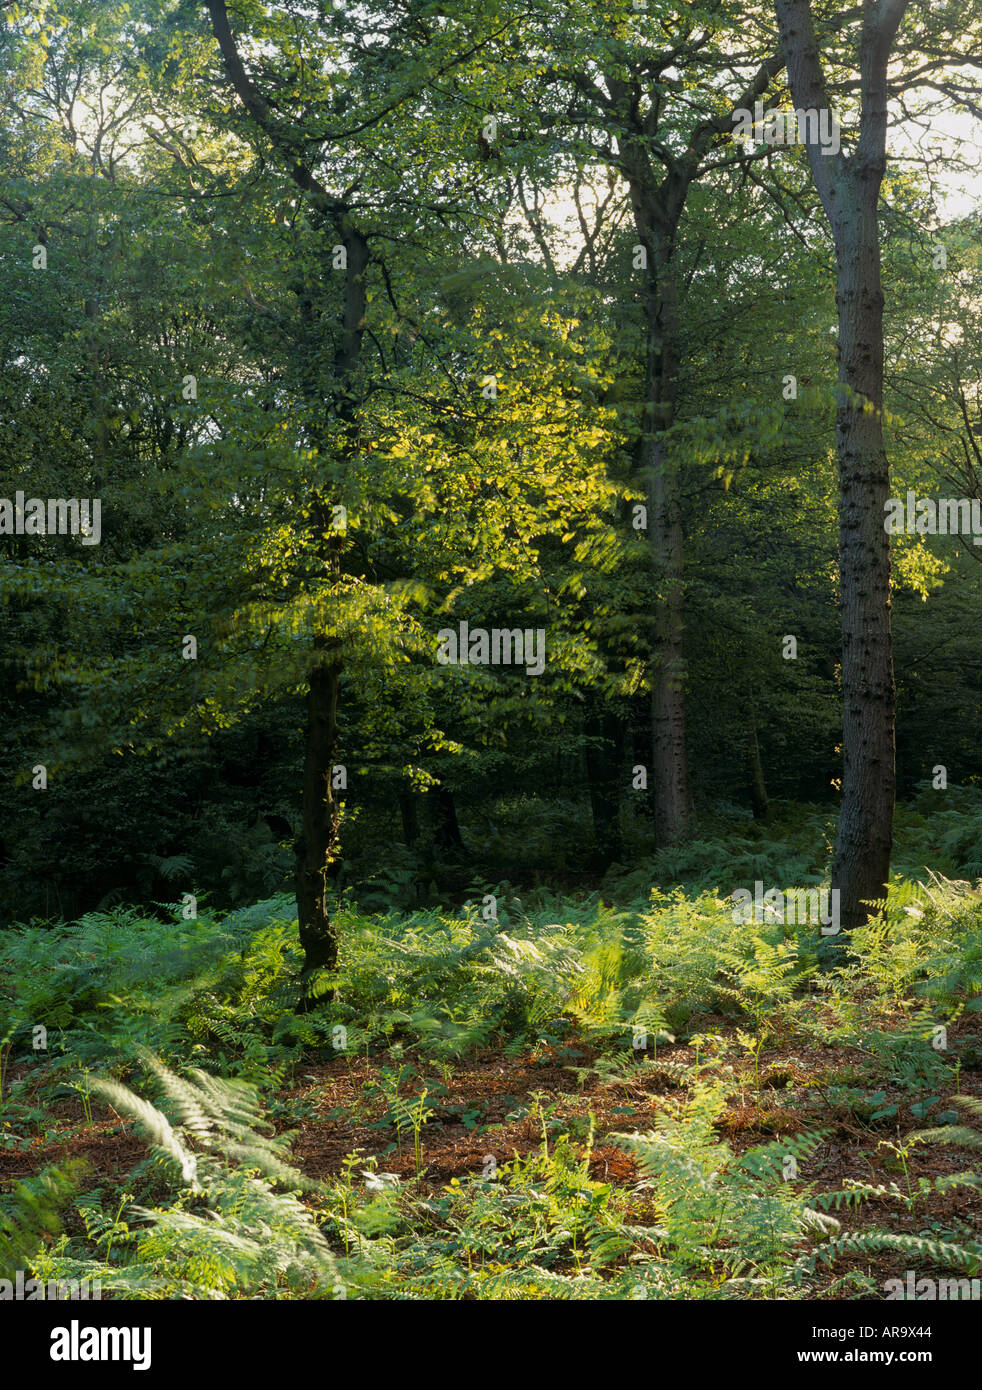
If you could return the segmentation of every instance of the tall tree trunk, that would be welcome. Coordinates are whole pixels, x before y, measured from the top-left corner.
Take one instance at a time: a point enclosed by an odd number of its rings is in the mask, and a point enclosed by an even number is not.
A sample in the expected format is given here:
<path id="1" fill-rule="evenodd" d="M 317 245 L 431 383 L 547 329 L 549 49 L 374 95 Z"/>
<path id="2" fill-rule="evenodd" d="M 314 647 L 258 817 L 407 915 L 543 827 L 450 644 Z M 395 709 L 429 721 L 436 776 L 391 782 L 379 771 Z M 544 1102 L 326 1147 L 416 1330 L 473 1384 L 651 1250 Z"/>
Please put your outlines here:
<path id="1" fill-rule="evenodd" d="M 840 597 L 842 632 L 843 756 L 842 798 L 831 884 L 839 893 L 841 925 L 847 929 L 867 921 L 869 903 L 887 896 L 895 793 L 895 701 L 890 608 L 890 558 L 884 504 L 890 492 L 889 467 L 883 441 L 883 315 L 878 218 L 879 193 L 886 166 L 887 65 L 908 0 L 879 0 L 865 5 L 858 52 L 862 105 L 858 140 L 853 152 L 826 156 L 815 142 L 807 146 L 812 175 L 833 233 L 837 262 L 838 360 L 839 397 L 836 424 L 840 495 Z M 797 108 L 831 109 L 813 23 L 810 0 L 775 0 L 790 89 Z"/>
<path id="2" fill-rule="evenodd" d="M 367 302 L 366 274 L 370 259 L 368 241 L 355 224 L 345 199 L 332 195 L 306 162 L 309 151 L 292 126 L 285 126 L 247 72 L 232 33 L 225 0 L 205 0 L 229 81 L 255 125 L 263 131 L 311 205 L 315 233 L 322 236 L 330 229 L 346 253 L 343 302 L 331 381 L 322 380 L 319 351 L 309 352 L 303 383 L 313 422 L 308 430 L 316 447 L 323 439 L 322 460 L 330 458 L 332 443 L 326 427 L 332 416 L 345 424 L 353 449 L 357 401 L 352 392 L 363 343 Z M 297 848 L 296 877 L 299 937 L 304 949 L 302 1008 L 309 1007 L 308 987 L 313 971 L 333 966 L 337 958 L 336 932 L 327 907 L 325 877 L 337 854 L 338 810 L 331 783 L 337 740 L 337 713 L 342 660 L 336 641 L 322 625 L 315 629 L 309 682 L 301 832 Z M 340 575 L 341 536 L 333 530 L 328 483 L 314 489 L 310 510 L 316 553 L 323 561 L 331 584 L 336 585 Z M 326 248 L 314 294 L 301 296 L 301 311 L 310 339 L 325 331 L 318 305 L 333 298 L 333 247 Z"/>
<path id="3" fill-rule="evenodd" d="M 635 223 L 646 261 L 643 305 L 646 335 L 644 424 L 638 471 L 646 495 L 650 557 L 656 594 L 653 625 L 651 712 L 652 759 L 651 776 L 656 844 L 676 844 L 690 832 L 692 807 L 686 741 L 684 621 L 684 562 L 679 463 L 664 435 L 675 420 L 680 369 L 678 300 L 673 261 L 675 238 L 689 183 L 682 177 L 666 180 L 662 186 L 654 188 L 640 158 L 629 154 L 626 159 Z"/>
<path id="4" fill-rule="evenodd" d="M 895 794 L 895 687 L 892 655 L 889 538 L 884 525 L 885 503 L 890 494 L 889 469 L 882 432 L 883 307 L 874 187 L 860 186 L 860 206 L 850 217 L 839 259 L 838 287 L 840 380 L 850 394 L 839 402 L 836 425 L 840 482 L 840 560 L 843 720 L 843 791 L 831 883 L 839 889 L 842 926 L 860 925 L 869 916 L 865 904 L 885 897 L 889 874 Z"/>
<path id="5" fill-rule="evenodd" d="M 715 142 L 729 138 L 733 128 L 730 111 L 712 115 L 690 128 L 687 145 L 670 153 L 657 149 L 664 138 L 658 127 L 663 94 L 656 84 L 650 93 L 651 107 L 644 116 L 639 107 L 640 83 L 615 71 L 605 74 L 609 102 L 584 73 L 577 78 L 577 89 L 595 94 L 606 124 L 615 114 L 618 146 L 615 164 L 628 183 L 635 227 L 645 254 L 643 306 L 646 333 L 644 422 L 638 471 L 647 498 L 650 553 L 656 592 L 651 663 L 652 799 L 657 844 L 674 845 L 690 833 L 694 817 L 686 740 L 686 666 L 684 636 L 684 565 L 680 467 L 676 447 L 666 437 L 675 420 L 680 376 L 680 332 L 675 250 L 681 219 L 691 186 L 705 173 L 703 161 Z M 784 64 L 783 56 L 775 53 L 762 64 L 734 109 L 742 109 L 762 95 Z M 655 174 L 655 161 L 661 161 L 661 175 Z M 674 133 L 663 144 L 674 144 Z"/>
<path id="6" fill-rule="evenodd" d="M 333 968 L 337 958 L 336 930 L 328 909 L 324 878 L 332 864 L 337 871 L 340 808 L 331 785 L 337 745 L 337 717 L 342 660 L 336 640 L 322 628 L 314 632 L 311 670 L 308 685 L 308 710 L 302 802 L 302 834 L 296 864 L 299 937 L 304 950 L 301 1008 L 308 1008 L 307 984 L 318 968 Z M 369 259 L 368 244 L 343 210 L 330 214 L 347 256 L 341 336 L 335 356 L 332 388 L 325 403 L 320 397 L 320 378 L 316 371 L 305 381 L 306 393 L 312 409 L 325 407 L 344 423 L 349 449 L 354 449 L 356 401 L 350 393 L 351 380 L 359 363 L 366 306 L 366 275 Z M 337 592 L 341 574 L 342 535 L 333 529 L 333 509 L 320 488 L 310 508 L 316 552 L 322 560 L 332 588 Z M 321 328 L 311 301 L 304 299 L 304 318 L 315 333 Z M 331 446 L 325 429 L 322 457 L 327 459 Z M 316 424 L 310 433 L 317 444 L 321 433 Z M 325 652 L 334 653 L 325 663 Z"/>
<path id="7" fill-rule="evenodd" d="M 675 416 L 675 380 L 671 385 L 671 394 L 664 394 L 665 377 L 648 368 L 649 392 L 646 404 L 653 417 L 650 436 L 645 442 L 645 483 L 648 502 L 650 546 L 655 582 L 660 592 L 655 609 L 655 644 L 652 698 L 652 749 L 656 843 L 669 846 L 685 838 L 690 829 L 691 798 L 686 741 L 684 618 L 684 563 L 680 484 L 677 464 L 661 435 Z M 649 343 L 660 333 L 663 320 L 654 304 L 649 310 Z M 668 344 L 663 342 L 648 349 L 664 358 Z M 677 373 L 677 361 L 672 357 L 672 370 Z"/>
<path id="8" fill-rule="evenodd" d="M 301 975 L 301 1012 L 306 1012 L 311 1004 L 310 987 L 314 973 L 322 969 L 333 970 L 337 961 L 337 940 L 327 903 L 327 878 L 338 836 L 338 809 L 332 784 L 332 774 L 337 746 L 338 726 L 337 720 L 340 662 L 322 639 L 315 643 L 315 655 L 321 659 L 309 670 L 301 832 L 297 842 L 296 882 L 299 936 L 305 954 Z"/>

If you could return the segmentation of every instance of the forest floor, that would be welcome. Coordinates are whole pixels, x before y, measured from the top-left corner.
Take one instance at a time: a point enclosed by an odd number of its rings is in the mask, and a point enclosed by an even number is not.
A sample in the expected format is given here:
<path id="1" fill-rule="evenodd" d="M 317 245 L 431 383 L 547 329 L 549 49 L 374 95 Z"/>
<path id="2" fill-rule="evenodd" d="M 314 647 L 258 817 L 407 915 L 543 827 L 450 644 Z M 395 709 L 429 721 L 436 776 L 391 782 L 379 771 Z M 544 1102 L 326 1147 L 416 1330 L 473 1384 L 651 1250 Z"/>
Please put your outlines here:
<path id="1" fill-rule="evenodd" d="M 604 1049 L 573 1034 L 561 1044 L 543 1043 L 518 1055 L 506 1047 L 487 1048 L 450 1069 L 412 1068 L 397 1090 L 410 1099 L 425 1088 L 426 1112 L 417 1134 L 392 1122 L 391 1083 L 385 1095 L 379 1082 L 399 1074 L 403 1058 L 386 1053 L 301 1063 L 293 1080 L 268 1093 L 266 1107 L 277 1133 L 287 1136 L 294 1164 L 315 1180 L 369 1172 L 407 1184 L 423 1197 L 437 1194 L 450 1183 L 482 1176 L 491 1157 L 498 1165 L 537 1153 L 558 1135 L 568 1136 L 594 1181 L 620 1190 L 633 1223 L 653 1225 L 658 1217 L 637 1162 L 611 1138 L 626 1131 L 652 1131 L 668 1100 L 684 1100 L 700 1058 L 693 1044 L 663 1043 L 654 1058 L 641 1054 L 613 1076 L 603 1068 Z M 709 1050 L 723 1065 L 733 1091 L 713 1127 L 736 1155 L 781 1136 L 824 1133 L 808 1160 L 807 1175 L 789 1182 L 830 1192 L 858 1182 L 883 1189 L 883 1195 L 836 1213 L 845 1231 L 869 1228 L 940 1241 L 982 1229 L 982 1184 L 938 1191 L 933 1181 L 966 1171 L 966 1155 L 960 1148 L 920 1144 L 913 1138 L 926 1124 L 910 1107 L 930 1104 L 931 1098 L 883 1078 L 872 1099 L 883 1115 L 871 1120 L 868 1101 L 836 1097 L 844 1083 L 855 1082 L 869 1095 L 869 1057 L 858 1049 L 789 1036 L 751 1056 L 730 1019 L 710 1016 L 702 1019 L 702 1034 L 714 1040 Z M 146 1141 L 110 1107 L 68 1096 L 45 1107 L 43 1129 L 14 1149 L 0 1150 L 0 1190 L 50 1164 L 85 1159 L 95 1185 L 119 1191 L 132 1167 L 149 1155 Z M 890 1249 L 839 1258 L 836 1289 L 828 1289 L 832 1277 L 818 1280 L 811 1297 L 882 1298 L 883 1292 L 858 1292 L 841 1279 L 852 1268 L 878 1289 L 906 1274 L 907 1263 Z M 973 1060 L 960 1076 L 960 1094 L 982 1098 L 982 1033 L 963 1019 L 950 1027 L 948 1044 Z M 916 1275 L 943 1279 L 952 1270 L 920 1260 Z M 7 1081 L 30 1080 L 27 1068 L 12 1068 Z"/>
<path id="2" fill-rule="evenodd" d="M 0 1271 L 31 1266 L 42 1277 L 103 1277 L 111 1297 L 573 1298 L 882 1300 L 898 1294 L 888 1280 L 979 1281 L 982 1264 L 982 885 L 917 867 L 935 852 L 926 823 L 908 832 L 911 868 L 895 875 L 883 914 L 831 945 L 813 923 L 747 922 L 734 909 L 729 882 L 819 883 L 822 816 L 795 812 L 787 831 L 766 840 L 741 827 L 586 891 L 474 881 L 465 900 L 425 906 L 338 901 L 341 960 L 313 1013 L 297 1014 L 301 959 L 293 901 L 285 894 L 228 914 L 203 910 L 190 922 L 120 906 L 67 924 L 37 923 L 0 932 Z M 949 815 L 944 834 L 975 847 L 982 814 Z M 397 873 L 371 893 L 409 891 Z"/>

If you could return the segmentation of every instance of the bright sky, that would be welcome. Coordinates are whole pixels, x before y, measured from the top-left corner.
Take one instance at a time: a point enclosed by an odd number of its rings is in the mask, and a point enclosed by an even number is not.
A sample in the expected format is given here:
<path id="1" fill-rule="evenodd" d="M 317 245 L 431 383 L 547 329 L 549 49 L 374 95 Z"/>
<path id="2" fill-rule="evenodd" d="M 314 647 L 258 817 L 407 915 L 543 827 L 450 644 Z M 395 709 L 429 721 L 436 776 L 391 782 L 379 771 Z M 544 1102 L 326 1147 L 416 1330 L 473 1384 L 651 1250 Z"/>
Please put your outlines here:
<path id="1" fill-rule="evenodd" d="M 982 124 L 968 113 L 952 110 L 944 114 L 933 116 L 929 125 L 925 122 L 920 130 L 911 121 L 904 129 L 896 128 L 890 132 L 889 150 L 892 155 L 927 154 L 937 148 L 945 157 L 953 155 L 971 167 L 964 171 L 948 168 L 941 171 L 936 193 L 940 216 L 947 221 L 967 216 L 977 211 L 982 201 Z"/>

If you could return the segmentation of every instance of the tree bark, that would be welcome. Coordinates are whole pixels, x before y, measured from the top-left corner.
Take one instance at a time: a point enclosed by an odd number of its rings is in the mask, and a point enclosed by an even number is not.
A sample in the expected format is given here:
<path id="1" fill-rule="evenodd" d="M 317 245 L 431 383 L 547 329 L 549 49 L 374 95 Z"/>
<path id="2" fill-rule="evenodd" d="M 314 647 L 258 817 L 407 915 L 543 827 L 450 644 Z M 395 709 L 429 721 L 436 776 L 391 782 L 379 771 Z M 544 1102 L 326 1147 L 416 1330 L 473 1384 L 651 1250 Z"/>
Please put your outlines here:
<path id="1" fill-rule="evenodd" d="M 320 661 L 309 670 L 301 832 L 297 842 L 296 887 L 300 944 L 304 951 L 299 1012 L 307 1012 L 311 1005 L 310 987 L 314 974 L 321 969 L 333 970 L 337 962 L 337 939 L 327 902 L 327 876 L 335 853 L 338 831 L 338 808 L 331 781 L 337 746 L 338 726 L 337 721 L 340 663 L 323 640 L 315 645 Z"/>
<path id="2" fill-rule="evenodd" d="M 686 741 L 686 680 L 684 594 L 684 547 L 679 464 L 664 436 L 675 420 L 679 375 L 677 294 L 671 261 L 675 227 L 654 246 L 654 266 L 645 289 L 646 353 L 646 426 L 642 450 L 642 477 L 647 498 L 651 562 L 657 594 L 654 616 L 655 644 L 651 704 L 655 834 L 657 845 L 675 845 L 690 833 L 692 804 Z"/>
<path id="3" fill-rule="evenodd" d="M 892 654 L 889 539 L 884 525 L 885 503 L 890 494 L 889 469 L 882 433 L 882 297 L 875 207 L 868 206 L 877 196 L 865 186 L 859 213 L 845 236 L 838 286 L 840 381 L 850 389 L 850 399 L 839 403 L 836 425 L 840 480 L 840 571 L 842 627 L 843 761 L 842 799 L 831 884 L 839 889 L 841 921 L 847 927 L 863 924 L 869 915 L 865 905 L 885 897 L 889 874 L 895 794 L 895 687 Z"/>
<path id="4" fill-rule="evenodd" d="M 680 484 L 677 460 L 663 437 L 675 419 L 680 367 L 678 344 L 678 303 L 673 262 L 675 237 L 689 181 L 669 176 L 656 186 L 646 155 L 638 145 L 628 145 L 622 156 L 622 168 L 628 182 L 637 234 L 645 255 L 643 301 L 645 332 L 645 402 L 637 473 L 646 497 L 649 552 L 656 595 L 652 627 L 651 678 L 651 786 L 656 842 L 659 846 L 675 844 L 689 833 L 691 804 L 686 746 L 684 620 L 684 563 Z"/>
<path id="5" fill-rule="evenodd" d="M 884 524 L 884 504 L 890 493 L 889 466 L 883 440 L 883 313 L 878 216 L 879 193 L 886 166 L 887 64 L 908 0 L 882 0 L 864 7 L 859 56 L 862 107 L 858 140 L 853 152 L 826 156 L 815 143 L 808 146 L 809 165 L 833 234 L 837 263 L 838 361 L 839 393 L 836 420 L 840 499 L 840 600 L 842 635 L 843 753 L 842 797 L 831 884 L 838 891 L 841 923 L 845 929 L 863 924 L 870 916 L 868 905 L 887 896 L 895 796 L 895 689 L 892 654 L 889 539 Z M 791 92 L 797 108 L 830 109 L 809 0 L 774 0 Z"/>

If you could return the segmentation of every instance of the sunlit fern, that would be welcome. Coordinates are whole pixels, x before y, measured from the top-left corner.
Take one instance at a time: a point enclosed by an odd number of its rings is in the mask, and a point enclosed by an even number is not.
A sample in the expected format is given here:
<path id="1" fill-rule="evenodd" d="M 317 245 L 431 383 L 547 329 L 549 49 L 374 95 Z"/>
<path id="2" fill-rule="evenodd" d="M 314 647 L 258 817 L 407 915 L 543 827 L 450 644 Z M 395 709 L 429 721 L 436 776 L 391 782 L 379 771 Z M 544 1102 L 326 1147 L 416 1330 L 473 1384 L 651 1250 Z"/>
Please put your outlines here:
<path id="1" fill-rule="evenodd" d="M 142 1063 L 157 1079 L 163 1094 L 158 1107 L 113 1079 L 94 1079 L 91 1090 L 132 1120 L 182 1189 L 170 1203 L 154 1207 L 128 1206 L 111 1231 L 118 1260 L 114 1264 L 80 1261 L 64 1248 L 35 1260 L 37 1271 L 47 1277 L 94 1277 L 117 1297 L 221 1299 L 255 1297 L 345 1297 L 336 1262 L 313 1214 L 294 1194 L 320 1186 L 291 1167 L 283 1143 L 266 1133 L 256 1089 L 239 1081 L 227 1081 L 197 1070 L 182 1078 L 145 1053 Z"/>

